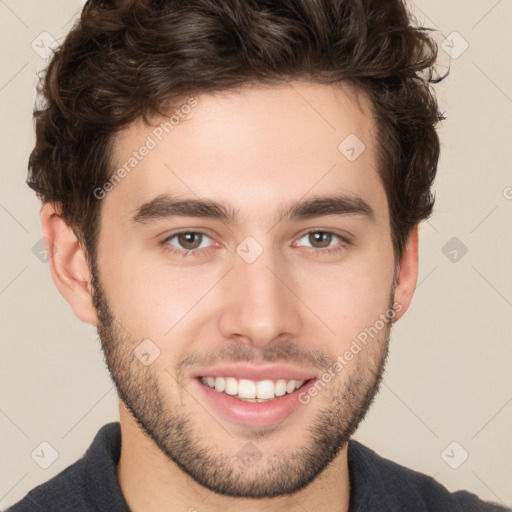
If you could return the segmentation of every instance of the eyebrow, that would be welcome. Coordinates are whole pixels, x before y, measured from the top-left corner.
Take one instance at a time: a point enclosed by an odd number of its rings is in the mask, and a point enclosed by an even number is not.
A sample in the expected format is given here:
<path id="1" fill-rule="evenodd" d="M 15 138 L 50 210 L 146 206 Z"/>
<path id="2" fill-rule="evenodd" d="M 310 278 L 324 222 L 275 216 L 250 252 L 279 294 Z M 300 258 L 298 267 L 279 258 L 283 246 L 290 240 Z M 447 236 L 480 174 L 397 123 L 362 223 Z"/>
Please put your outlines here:
<path id="1" fill-rule="evenodd" d="M 185 199 L 166 194 L 162 194 L 145 203 L 138 208 L 132 218 L 133 222 L 143 224 L 166 219 L 174 216 L 193 217 L 218 220 L 225 223 L 234 224 L 238 219 L 238 211 L 231 206 L 208 199 Z M 284 208 L 279 212 L 276 220 L 297 221 L 332 215 L 345 216 L 360 216 L 373 223 L 377 222 L 374 209 L 365 201 L 361 198 L 356 196 L 337 195 L 317 196 L 307 200 L 301 200 Z"/>

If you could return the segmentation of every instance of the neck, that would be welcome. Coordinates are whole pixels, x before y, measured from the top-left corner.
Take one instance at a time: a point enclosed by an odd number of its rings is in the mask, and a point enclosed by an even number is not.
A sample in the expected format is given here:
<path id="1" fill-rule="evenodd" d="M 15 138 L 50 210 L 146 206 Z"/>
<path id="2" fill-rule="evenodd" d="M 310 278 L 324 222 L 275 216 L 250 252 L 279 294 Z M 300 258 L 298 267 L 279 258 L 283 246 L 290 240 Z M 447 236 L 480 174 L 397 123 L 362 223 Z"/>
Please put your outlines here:
<path id="1" fill-rule="evenodd" d="M 320 512 L 348 512 L 349 506 L 350 488 L 346 445 L 332 462 L 310 485 L 294 494 L 271 498 L 258 499 L 229 497 L 218 494 L 200 485 L 169 459 L 141 429 L 129 412 L 125 408 L 120 402 L 120 418 L 122 442 L 120 459 L 117 466 L 117 473 L 123 496 L 132 512 L 160 512 L 164 510 L 181 510 L 193 512 L 224 512 L 229 509 L 246 512 L 259 511 L 271 512 L 284 511 L 291 512 L 309 510 Z"/>

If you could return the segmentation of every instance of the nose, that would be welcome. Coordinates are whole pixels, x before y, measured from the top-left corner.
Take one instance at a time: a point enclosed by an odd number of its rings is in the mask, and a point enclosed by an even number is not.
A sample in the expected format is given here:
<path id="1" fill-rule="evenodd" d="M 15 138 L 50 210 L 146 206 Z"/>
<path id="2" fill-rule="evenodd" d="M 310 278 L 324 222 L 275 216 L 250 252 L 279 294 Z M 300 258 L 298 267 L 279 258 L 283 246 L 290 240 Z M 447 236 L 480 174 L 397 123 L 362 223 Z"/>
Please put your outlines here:
<path id="1" fill-rule="evenodd" d="M 219 329 L 224 337 L 255 348 L 262 348 L 278 340 L 296 338 L 301 330 L 300 301 L 293 289 L 293 279 L 290 268 L 286 263 L 275 256 L 271 250 L 266 249 L 255 261 L 249 263 L 236 254 L 234 258 L 234 268 L 223 282 L 224 289 L 222 295 L 224 299 L 221 309 Z"/>

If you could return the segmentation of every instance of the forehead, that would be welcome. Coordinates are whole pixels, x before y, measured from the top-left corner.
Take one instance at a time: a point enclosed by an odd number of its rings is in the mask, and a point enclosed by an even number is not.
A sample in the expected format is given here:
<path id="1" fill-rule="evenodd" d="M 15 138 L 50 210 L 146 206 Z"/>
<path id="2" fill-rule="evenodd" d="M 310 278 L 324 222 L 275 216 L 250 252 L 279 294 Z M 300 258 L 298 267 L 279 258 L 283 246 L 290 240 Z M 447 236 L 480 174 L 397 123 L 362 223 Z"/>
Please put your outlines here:
<path id="1" fill-rule="evenodd" d="M 334 193 L 363 197 L 374 203 L 386 202 L 376 165 L 376 131 L 370 102 L 364 94 L 349 86 L 324 85 L 306 82 L 292 82 L 271 86 L 246 86 L 238 90 L 203 94 L 177 102 L 169 117 L 152 119 L 150 126 L 138 120 L 116 136 L 112 157 L 114 173 L 124 168 L 123 176 L 108 193 L 103 208 L 121 210 L 126 214 L 132 213 L 141 205 L 164 193 L 185 198 L 212 198 L 232 205 L 240 216 L 259 220 L 270 219 L 273 210 L 311 194 Z"/>

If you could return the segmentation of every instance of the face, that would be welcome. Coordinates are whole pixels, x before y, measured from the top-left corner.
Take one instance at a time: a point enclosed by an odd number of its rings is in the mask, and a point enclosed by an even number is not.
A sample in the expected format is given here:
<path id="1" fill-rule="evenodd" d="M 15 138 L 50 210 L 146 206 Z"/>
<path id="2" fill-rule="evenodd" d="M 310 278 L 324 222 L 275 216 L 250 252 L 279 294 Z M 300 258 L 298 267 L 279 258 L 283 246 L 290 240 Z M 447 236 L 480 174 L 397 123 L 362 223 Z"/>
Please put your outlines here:
<path id="1" fill-rule="evenodd" d="M 221 494 L 242 497 L 270 497 L 297 491 L 313 481 L 338 454 L 367 411 L 377 390 L 385 363 L 394 304 L 394 260 L 387 201 L 376 167 L 376 137 L 369 102 L 351 89 L 306 83 L 270 87 L 247 87 L 240 91 L 198 96 L 182 120 L 163 131 L 160 118 L 151 127 L 137 122 L 118 135 L 114 150 L 115 168 L 131 169 L 102 199 L 101 222 L 93 280 L 99 332 L 109 369 L 124 404 L 157 447 L 198 483 Z"/>

